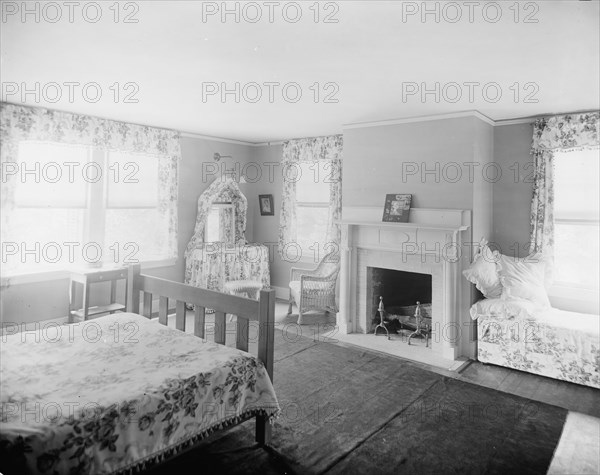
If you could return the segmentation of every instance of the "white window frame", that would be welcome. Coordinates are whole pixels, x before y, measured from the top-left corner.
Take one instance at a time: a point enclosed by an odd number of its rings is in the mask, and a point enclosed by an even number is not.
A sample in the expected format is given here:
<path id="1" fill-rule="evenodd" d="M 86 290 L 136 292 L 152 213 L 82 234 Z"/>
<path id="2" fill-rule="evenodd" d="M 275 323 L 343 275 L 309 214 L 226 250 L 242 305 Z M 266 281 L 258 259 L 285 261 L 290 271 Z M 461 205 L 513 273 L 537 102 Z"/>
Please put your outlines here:
<path id="1" fill-rule="evenodd" d="M 88 163 L 94 162 L 99 164 L 104 173 L 102 179 L 94 183 L 87 183 L 86 190 L 86 207 L 65 207 L 59 209 L 83 209 L 85 214 L 82 236 L 84 242 L 95 242 L 104 250 L 105 244 L 106 209 L 155 209 L 155 206 L 134 205 L 122 206 L 108 206 L 108 184 L 110 151 L 86 145 Z M 12 285 L 42 282 L 64 279 L 69 277 L 69 268 L 79 266 L 75 263 L 69 264 L 65 268 L 51 269 L 50 265 L 46 266 L 40 265 L 38 269 L 28 267 L 21 271 L 11 271 L 0 276 L 3 287 L 8 284 Z M 140 260 L 139 263 L 143 269 L 147 269 L 174 266 L 177 261 L 176 257 L 156 260 Z M 21 209 L 45 209 L 43 205 L 34 205 L 20 206 L 16 204 L 15 206 Z M 111 267 L 118 264 L 111 261 L 106 267 Z"/>
<path id="2" fill-rule="evenodd" d="M 592 313 L 596 314 L 600 311 L 599 293 L 599 289 L 583 285 L 573 282 L 557 280 L 556 276 L 553 284 L 547 292 L 553 306 L 567 310 L 584 313 Z M 586 218 L 588 217 L 572 217 L 561 213 L 554 216 L 554 222 L 555 226 L 563 224 L 582 226 L 600 226 L 600 217 Z M 586 216 L 586 214 L 582 214 L 581 216 Z"/>

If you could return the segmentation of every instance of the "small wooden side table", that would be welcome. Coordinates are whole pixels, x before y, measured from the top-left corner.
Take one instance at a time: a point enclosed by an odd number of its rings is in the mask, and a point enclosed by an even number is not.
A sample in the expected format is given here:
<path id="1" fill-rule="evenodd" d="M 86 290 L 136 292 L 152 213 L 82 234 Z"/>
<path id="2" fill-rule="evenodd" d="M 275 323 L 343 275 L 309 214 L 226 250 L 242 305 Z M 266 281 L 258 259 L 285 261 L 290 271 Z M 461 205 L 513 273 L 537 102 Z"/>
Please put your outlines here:
<path id="1" fill-rule="evenodd" d="M 105 313 L 112 313 L 125 310 L 125 306 L 116 302 L 116 288 L 118 280 L 125 279 L 125 284 L 127 277 L 127 268 L 117 268 L 113 269 L 87 269 L 75 270 L 71 272 L 70 281 L 70 293 L 69 322 L 74 323 L 80 321 L 86 321 L 90 317 Z M 110 303 L 107 305 L 89 307 L 89 297 L 91 284 L 109 281 L 111 286 L 110 295 Z M 82 305 L 79 309 L 75 301 L 76 295 L 77 285 L 80 285 L 82 289 Z M 127 292 L 127 285 L 125 285 L 125 292 Z M 125 294 L 125 301 L 128 299 Z"/>

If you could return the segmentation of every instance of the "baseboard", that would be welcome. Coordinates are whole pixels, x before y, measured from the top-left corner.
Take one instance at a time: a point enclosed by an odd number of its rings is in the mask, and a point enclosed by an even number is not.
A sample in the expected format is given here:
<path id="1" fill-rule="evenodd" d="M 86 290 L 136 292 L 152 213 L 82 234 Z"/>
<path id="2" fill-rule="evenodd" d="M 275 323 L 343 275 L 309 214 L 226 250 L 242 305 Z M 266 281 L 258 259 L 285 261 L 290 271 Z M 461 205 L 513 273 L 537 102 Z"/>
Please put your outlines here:
<path id="1" fill-rule="evenodd" d="M 285 287 L 273 286 L 273 285 L 270 287 L 276 291 L 276 298 L 279 299 L 287 301 L 289 298 L 289 288 Z"/>

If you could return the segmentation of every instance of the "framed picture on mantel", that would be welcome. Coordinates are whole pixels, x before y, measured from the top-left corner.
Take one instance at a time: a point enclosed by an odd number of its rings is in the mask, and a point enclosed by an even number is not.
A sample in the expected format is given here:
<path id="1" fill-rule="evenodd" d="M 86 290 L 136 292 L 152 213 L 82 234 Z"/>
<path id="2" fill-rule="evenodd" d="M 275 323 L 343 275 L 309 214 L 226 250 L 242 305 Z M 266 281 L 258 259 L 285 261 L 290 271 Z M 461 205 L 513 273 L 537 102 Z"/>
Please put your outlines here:
<path id="1" fill-rule="evenodd" d="M 404 223 L 408 222 L 409 215 L 412 199 L 412 194 L 387 194 L 384 207 L 383 222 L 397 222 Z"/>

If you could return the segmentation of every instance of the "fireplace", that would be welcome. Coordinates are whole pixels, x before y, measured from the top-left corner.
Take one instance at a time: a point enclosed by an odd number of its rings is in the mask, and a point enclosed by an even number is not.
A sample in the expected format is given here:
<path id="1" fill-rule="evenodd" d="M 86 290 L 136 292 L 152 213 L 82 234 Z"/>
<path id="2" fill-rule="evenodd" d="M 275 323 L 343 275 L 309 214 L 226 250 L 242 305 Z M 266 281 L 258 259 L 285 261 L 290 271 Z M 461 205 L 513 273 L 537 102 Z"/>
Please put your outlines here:
<path id="1" fill-rule="evenodd" d="M 398 315 L 406 314 L 406 307 L 412 308 L 418 302 L 425 306 L 432 304 L 432 275 L 375 267 L 367 267 L 366 287 L 367 311 L 367 322 L 371 322 L 368 332 L 372 332 L 380 320 L 378 309 L 381 296 L 387 313 Z"/>
<path id="2" fill-rule="evenodd" d="M 475 353 L 475 328 L 469 316 L 469 308 L 472 302 L 471 287 L 460 273 L 470 262 L 470 234 L 471 212 L 466 210 L 410 209 L 410 223 L 381 223 L 381 209 L 373 207 L 343 207 L 343 218 L 340 222 L 342 231 L 339 312 L 336 319 L 341 334 L 363 333 L 384 345 L 386 340 L 373 335 L 373 318 L 376 314 L 380 296 L 384 297 L 385 309 L 415 305 L 417 301 L 430 305 L 431 327 L 430 353 L 446 361 L 455 361 L 462 356 L 473 357 Z"/>

